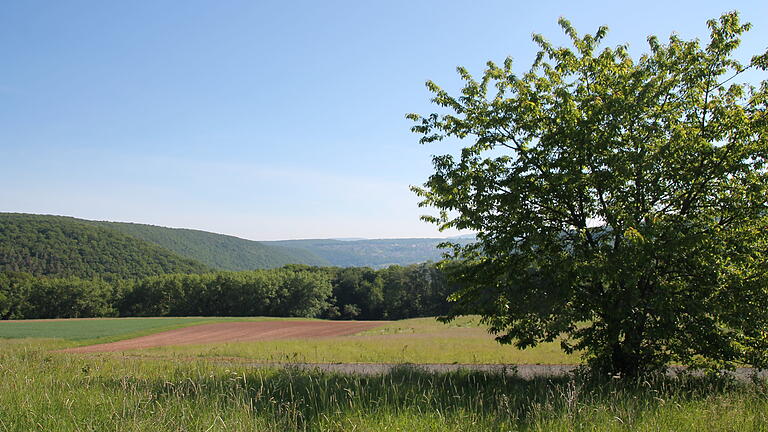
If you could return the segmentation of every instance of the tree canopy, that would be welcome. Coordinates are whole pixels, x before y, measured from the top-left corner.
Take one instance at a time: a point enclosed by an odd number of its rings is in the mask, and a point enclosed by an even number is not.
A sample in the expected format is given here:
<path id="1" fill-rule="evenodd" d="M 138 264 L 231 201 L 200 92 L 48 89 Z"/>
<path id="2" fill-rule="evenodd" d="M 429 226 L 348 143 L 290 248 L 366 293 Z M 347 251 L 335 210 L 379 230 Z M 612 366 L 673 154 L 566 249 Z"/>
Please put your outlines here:
<path id="1" fill-rule="evenodd" d="M 581 37 L 565 18 L 559 21 L 573 46 L 558 48 L 539 35 L 532 37 L 540 49 L 529 71 L 517 75 L 509 58 L 501 66 L 490 62 L 479 80 L 462 67 L 457 69 L 464 83 L 459 95 L 451 95 L 432 82 L 426 83 L 440 112 L 427 115 L 409 114 L 423 143 L 457 139 L 466 144 L 459 155 L 434 156 L 434 173 L 422 187 L 414 187 L 424 206 L 436 207 L 440 214 L 423 218 L 442 227 L 477 230 L 477 243 L 455 246 L 446 268 L 463 287 L 453 295 L 454 309 L 448 317 L 480 312 L 500 342 L 525 347 L 560 339 L 565 350 L 583 350 L 594 370 L 632 376 L 663 368 L 671 362 L 718 369 L 740 363 L 768 367 L 768 200 L 768 147 L 767 82 L 743 83 L 746 70 L 761 75 L 768 65 L 768 52 L 741 63 L 734 54 L 750 24 L 742 24 L 736 12 L 709 21 L 710 37 L 705 43 L 673 35 L 665 42 L 649 36 L 649 51 L 640 58 L 631 57 L 626 46 L 600 48 L 608 28 Z"/>
<path id="2" fill-rule="evenodd" d="M 0 213 L 0 271 L 17 271 L 40 275 L 67 277 L 71 276 L 87 278 L 98 277 L 108 279 L 137 278 L 168 273 L 199 273 L 212 270 L 206 265 L 158 246 L 110 229 L 91 225 L 86 221 L 58 216 Z"/>
<path id="3" fill-rule="evenodd" d="M 118 316 L 276 316 L 315 317 L 329 319 L 364 319 L 368 320 L 397 319 L 440 315 L 448 312 L 447 294 L 454 289 L 432 262 L 407 266 L 391 266 L 385 269 L 321 267 L 291 265 L 280 268 L 235 272 L 223 271 L 199 274 L 176 273 L 142 278 L 105 281 L 99 278 L 58 277 L 36 276 L 28 273 L 0 270 L 0 319 L 69 318 Z"/>

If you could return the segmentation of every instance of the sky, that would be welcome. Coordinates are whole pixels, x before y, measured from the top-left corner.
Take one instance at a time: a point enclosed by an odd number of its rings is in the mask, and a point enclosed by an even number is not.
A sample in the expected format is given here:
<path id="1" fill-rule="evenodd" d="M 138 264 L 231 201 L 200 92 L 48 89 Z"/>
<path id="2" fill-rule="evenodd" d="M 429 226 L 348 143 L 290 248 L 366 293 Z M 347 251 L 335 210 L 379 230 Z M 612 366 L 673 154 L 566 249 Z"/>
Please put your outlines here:
<path id="1" fill-rule="evenodd" d="M 450 144 L 419 144 L 405 113 L 428 114 L 436 110 L 423 83 L 431 79 L 450 92 L 461 87 L 455 68 L 460 65 L 479 75 L 488 59 L 500 62 L 511 55 L 519 71 L 527 70 L 537 50 L 530 37 L 537 32 L 559 45 L 567 43 L 556 21 L 561 16 L 568 18 L 579 32 L 593 32 L 602 24 L 611 28 L 605 46 L 628 43 L 633 56 L 646 52 L 646 36 L 654 34 L 666 39 L 672 31 L 687 39 L 707 37 L 706 20 L 735 9 L 754 26 L 738 51 L 746 57 L 768 49 L 768 1 L 652 1 L 636 2 L 475 0 L 471 1 L 222 1 L 170 0 L 121 2 L 34 0 L 0 2 L 0 211 L 65 215 L 88 219 L 122 221 L 207 230 L 251 239 L 445 237 L 458 232 L 441 232 L 418 217 L 435 211 L 421 207 L 408 186 L 422 184 L 432 172 L 431 156 L 456 151 Z"/>

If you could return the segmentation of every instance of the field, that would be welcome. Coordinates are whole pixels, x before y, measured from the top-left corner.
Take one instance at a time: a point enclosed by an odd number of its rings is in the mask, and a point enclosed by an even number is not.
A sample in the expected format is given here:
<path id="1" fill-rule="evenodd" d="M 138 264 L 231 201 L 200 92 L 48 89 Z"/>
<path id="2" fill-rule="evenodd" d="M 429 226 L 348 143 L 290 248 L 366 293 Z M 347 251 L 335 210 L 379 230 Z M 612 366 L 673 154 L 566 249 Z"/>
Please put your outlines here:
<path id="1" fill-rule="evenodd" d="M 403 362 L 421 358 L 433 364 L 453 353 L 460 363 L 495 363 L 502 359 L 537 358 L 545 363 L 579 359 L 552 353 L 555 347 L 540 347 L 527 357 L 512 348 L 498 346 L 471 317 L 447 326 L 428 318 L 386 323 L 354 335 L 160 347 L 111 353 L 83 354 L 64 353 L 57 350 L 93 342 L 113 341 L 151 332 L 204 323 L 240 321 L 193 318 L 164 320 L 95 320 L 26 322 L 25 332 L 39 338 L 0 339 L 0 431 L 56 430 L 201 431 L 282 431 L 305 430 L 360 431 L 456 431 L 687 430 L 768 431 L 768 384 L 763 379 L 746 382 L 715 378 L 678 378 L 660 377 L 640 382 L 602 381 L 597 383 L 569 377 L 523 379 L 514 375 L 463 370 L 455 372 L 426 372 L 405 364 L 387 373 L 364 375 L 282 367 L 255 368 L 244 363 L 273 359 L 304 361 L 360 361 L 356 359 Z M 89 339 L 82 338 L 95 321 L 105 329 Z M 476 357 L 460 352 L 478 347 Z M 0 323 L 0 332 L 10 332 L 5 326 L 17 323 Z"/>
<path id="2" fill-rule="evenodd" d="M 111 352 L 169 346 L 210 344 L 224 342 L 258 342 L 267 340 L 284 339 L 324 339 L 351 335 L 381 325 L 379 322 L 339 321 L 270 320 L 253 322 L 222 322 L 199 324 L 139 337 L 109 343 L 71 348 L 67 352 L 89 353 L 94 352 Z"/>
<path id="3" fill-rule="evenodd" d="M 523 351 L 499 345 L 474 318 L 464 318 L 447 325 L 436 322 L 433 318 L 419 318 L 386 323 L 378 327 L 350 336 L 316 339 L 287 339 L 264 341 L 256 343 L 238 342 L 197 345 L 169 346 L 147 349 L 135 354 L 153 357 L 218 358 L 241 359 L 253 362 L 269 363 L 274 362 L 343 363 L 449 363 L 472 364 L 570 364 L 579 363 L 579 357 L 574 355 L 569 356 L 562 353 L 557 343 L 545 344 L 530 350 Z"/>
<path id="4" fill-rule="evenodd" d="M 0 322 L 0 338 L 54 338 L 92 343 L 108 340 L 129 338 L 199 324 L 218 322 L 225 322 L 235 320 L 240 321 L 240 318 L 203 318 L 194 317 L 190 318 L 115 318 L 93 319 L 41 320 L 24 320 Z"/>
<path id="5" fill-rule="evenodd" d="M 128 339 L 139 337 L 152 340 L 158 337 L 160 332 L 204 329 L 207 324 L 230 324 L 243 321 L 256 323 L 275 322 L 275 319 L 255 318 L 171 318 L 75 320 L 55 320 L 0 322 L 0 337 L 61 338 L 55 342 L 62 348 L 78 347 L 108 342 L 123 341 L 115 344 L 121 355 L 148 357 L 224 359 L 260 363 L 288 362 L 327 363 L 349 362 L 358 363 L 449 363 L 474 364 L 579 364 L 579 356 L 562 354 L 557 343 L 545 344 L 530 350 L 523 351 L 499 345 L 479 323 L 476 318 L 465 317 L 448 324 L 439 323 L 433 318 L 420 318 L 389 322 L 379 322 L 355 334 L 319 338 L 317 334 L 296 335 L 292 337 L 264 338 L 254 341 L 237 341 L 235 330 L 227 328 L 221 330 L 231 341 L 225 342 L 190 344 L 181 340 L 182 336 L 177 334 L 166 338 L 166 345 L 129 343 Z M 281 320 L 290 323 L 324 323 L 319 320 Z M 333 322 L 329 325 L 344 325 L 344 322 Z"/>

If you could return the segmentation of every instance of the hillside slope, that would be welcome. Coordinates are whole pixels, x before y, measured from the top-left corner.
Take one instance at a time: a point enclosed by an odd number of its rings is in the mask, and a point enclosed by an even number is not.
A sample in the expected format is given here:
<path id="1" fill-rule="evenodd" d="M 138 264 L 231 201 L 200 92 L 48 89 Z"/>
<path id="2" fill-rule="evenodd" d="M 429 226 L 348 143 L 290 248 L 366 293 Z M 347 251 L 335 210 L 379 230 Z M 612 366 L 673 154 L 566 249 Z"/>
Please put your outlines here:
<path id="1" fill-rule="evenodd" d="M 93 225 L 74 218 L 54 216 L 8 213 L 0 213 L 0 270 L 21 271 L 39 275 L 117 278 L 135 278 L 168 273 L 195 273 L 211 270 L 208 266 L 155 245 L 117 231 Z"/>
<path id="2" fill-rule="evenodd" d="M 266 245 L 260 242 L 242 239 L 237 237 L 190 229 L 180 229 L 133 223 L 83 221 L 99 226 L 119 231 L 130 236 L 155 244 L 181 255 L 198 261 L 214 268 L 233 271 L 280 267 L 289 264 L 304 264 L 321 266 L 330 265 L 328 261 L 305 249 L 292 248 L 278 245 Z"/>
<path id="3" fill-rule="evenodd" d="M 301 264 L 325 266 L 382 268 L 391 265 L 405 265 L 442 259 L 442 251 L 436 246 L 447 239 L 430 238 L 337 240 L 331 239 L 319 239 L 258 242 L 231 236 L 190 229 L 171 228 L 142 224 L 83 220 L 69 217 L 7 213 L 0 213 L 0 270 L 24 270 L 38 275 L 77 276 L 111 275 L 123 277 L 136 277 L 173 272 L 178 273 L 200 272 L 209 269 L 231 270 L 236 271 L 279 267 L 289 264 Z M 473 238 L 453 238 L 452 242 L 469 243 Z"/>

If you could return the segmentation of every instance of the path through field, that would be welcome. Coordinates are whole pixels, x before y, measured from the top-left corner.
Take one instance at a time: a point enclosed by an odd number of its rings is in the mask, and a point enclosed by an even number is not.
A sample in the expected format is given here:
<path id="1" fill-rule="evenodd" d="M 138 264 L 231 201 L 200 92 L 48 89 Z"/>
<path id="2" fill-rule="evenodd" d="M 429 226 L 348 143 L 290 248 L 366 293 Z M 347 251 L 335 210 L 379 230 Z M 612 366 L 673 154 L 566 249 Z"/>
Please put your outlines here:
<path id="1" fill-rule="evenodd" d="M 200 344 L 218 342 L 237 342 L 300 338 L 320 338 L 350 335 L 379 326 L 388 322 L 382 321 L 288 321 L 277 320 L 273 321 L 220 323 L 197 325 L 136 338 L 103 344 L 86 346 L 62 350 L 66 352 L 88 353 L 97 352 L 110 352 L 173 345 L 179 345 Z"/>

